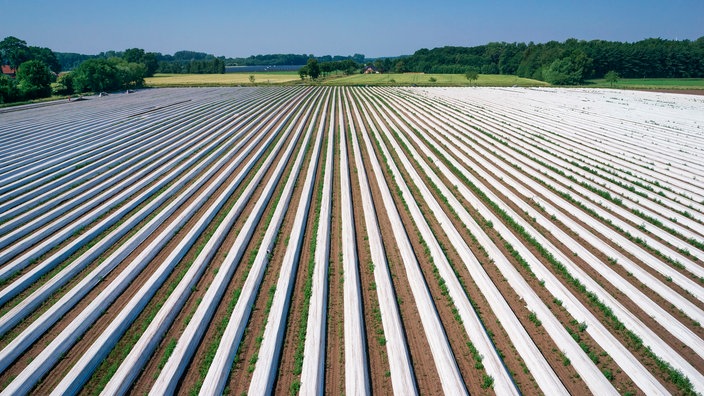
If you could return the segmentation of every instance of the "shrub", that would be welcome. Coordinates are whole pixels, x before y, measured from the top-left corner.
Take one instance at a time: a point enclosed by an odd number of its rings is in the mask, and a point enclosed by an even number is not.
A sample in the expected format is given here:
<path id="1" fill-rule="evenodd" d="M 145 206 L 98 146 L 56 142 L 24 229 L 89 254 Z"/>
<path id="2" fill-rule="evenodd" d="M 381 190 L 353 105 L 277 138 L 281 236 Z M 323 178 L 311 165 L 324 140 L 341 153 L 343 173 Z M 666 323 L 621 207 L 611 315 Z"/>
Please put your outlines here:
<path id="1" fill-rule="evenodd" d="M 21 96 L 26 99 L 34 99 L 51 96 L 51 84 L 54 78 L 48 67 L 44 62 L 36 60 L 31 60 L 21 64 L 18 69 L 16 75 L 17 83 L 17 87 Z"/>

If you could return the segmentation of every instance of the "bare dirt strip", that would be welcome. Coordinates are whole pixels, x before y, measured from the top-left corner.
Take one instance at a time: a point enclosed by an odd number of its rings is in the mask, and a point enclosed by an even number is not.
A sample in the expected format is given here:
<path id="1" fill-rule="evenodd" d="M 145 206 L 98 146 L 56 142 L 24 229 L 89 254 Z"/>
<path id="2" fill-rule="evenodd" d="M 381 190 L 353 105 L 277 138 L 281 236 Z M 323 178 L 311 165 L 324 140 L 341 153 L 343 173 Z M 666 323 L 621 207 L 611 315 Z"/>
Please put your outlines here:
<path id="1" fill-rule="evenodd" d="M 342 246 L 342 234 L 350 231 L 342 229 L 341 214 L 341 200 L 339 188 L 340 162 L 340 134 L 347 133 L 336 126 L 334 153 L 333 169 L 328 170 L 333 172 L 333 180 L 331 216 L 330 249 L 328 276 L 328 296 L 325 365 L 325 394 L 343 394 L 345 389 L 344 368 L 344 316 L 343 293 Z M 338 114 L 340 118 L 344 114 Z"/>
<path id="2" fill-rule="evenodd" d="M 488 273 L 523 325 L 556 373 L 570 392 L 576 392 L 587 387 L 570 364 L 566 364 L 560 349 L 542 327 L 529 320 L 531 313 L 526 307 L 522 300 L 508 283 L 504 276 L 494 264 L 490 261 L 489 265 L 484 265 Z M 505 247 L 503 240 L 493 227 L 486 227 L 485 231 L 495 244 L 516 268 L 522 271 L 522 267 Z M 524 279 L 535 289 L 539 287 L 538 280 L 529 276 L 524 275 Z M 457 152 L 457 147 L 448 147 L 448 152 Z M 486 220 L 478 216 L 478 224 L 484 224 Z M 552 300 L 551 296 L 548 301 Z"/>
<path id="3" fill-rule="evenodd" d="M 478 369 L 468 345 L 471 341 L 461 322 L 455 318 L 454 305 L 440 286 L 439 279 L 435 278 L 434 270 L 430 261 L 430 256 L 424 255 L 420 261 L 422 270 L 433 298 L 454 354 L 455 358 L 468 390 L 472 394 L 494 394 L 493 389 L 482 387 L 483 377 L 486 373 L 483 369 Z M 432 229 L 437 240 L 445 249 L 445 254 L 455 269 L 462 261 L 435 217 L 427 211 L 424 214 L 426 220 Z M 415 232 L 415 224 L 405 224 L 415 248 L 423 249 L 419 237 Z M 416 187 L 409 188 L 422 209 L 425 205 Z M 410 184 L 410 178 L 404 169 L 400 169 L 407 183 Z M 416 166 L 416 169 L 419 173 L 423 171 Z"/>
<path id="4" fill-rule="evenodd" d="M 600 276 L 592 267 L 583 262 L 582 268 L 589 273 L 591 277 L 600 281 L 602 286 L 608 285 L 607 289 L 616 297 L 620 297 L 620 301 L 629 311 L 634 313 L 663 340 L 670 343 L 676 350 L 684 352 L 686 356 L 691 356 L 694 360 L 693 364 L 701 360 L 689 347 L 678 343 L 672 344 L 671 336 L 635 303 L 626 297 L 619 291 L 609 284 L 607 280 Z M 657 377 L 661 379 L 666 375 L 658 369 L 656 363 L 641 350 L 636 350 L 623 331 L 617 333 L 612 327 L 612 332 L 616 333 L 623 344 L 629 347 L 636 356 L 649 368 L 657 373 Z M 604 323 L 609 323 L 602 312 L 589 303 L 588 298 L 563 279 L 551 266 L 547 265 L 573 292 L 592 313 L 602 318 Z M 614 373 L 615 379 L 615 384 L 623 384 L 624 388 L 619 389 L 629 389 L 632 383 L 627 377 L 620 377 L 620 381 L 615 376 L 622 374 L 621 369 L 604 367 Z M 595 248 L 583 241 L 582 245 L 599 257 L 605 256 Z M 506 198 L 504 202 L 508 204 L 518 213 L 524 213 Z M 577 240 L 581 240 L 578 235 L 565 228 L 564 230 Z M 669 382 L 662 381 L 663 385 L 673 390 L 677 389 Z M 492 184 L 486 183 L 493 192 L 499 196 L 499 192 Z M 504 183 L 503 188 L 515 190 L 512 186 Z M 572 255 L 572 251 L 565 247 L 564 252 Z M 542 234 L 555 240 L 547 231 Z M 597 346 L 593 345 L 594 351 L 598 350 Z M 644 289 L 645 285 L 639 284 Z M 576 218 L 568 214 L 572 219 Z M 528 220 L 530 220 L 527 216 L 523 216 Z"/>
<path id="5" fill-rule="evenodd" d="M 486 373 L 481 366 L 477 366 L 468 344 L 471 341 L 462 323 L 455 318 L 454 305 L 441 287 L 430 260 L 430 256 L 424 255 L 420 261 L 422 270 L 426 279 L 454 354 L 455 358 L 468 390 L 472 394 L 494 394 L 493 389 L 482 386 L 483 377 Z M 428 211 L 424 211 L 424 215 L 440 245 L 444 247 L 446 256 L 455 269 L 460 266 L 462 261 L 435 217 Z M 426 206 L 417 188 L 414 183 L 422 182 L 418 180 L 412 180 L 404 168 L 399 166 L 404 179 L 418 204 L 421 209 Z M 410 237 L 418 246 L 422 246 L 414 224 L 405 224 Z M 401 164 L 395 151 L 392 155 L 394 163 Z M 423 171 L 417 164 L 413 163 L 416 171 L 423 176 Z M 430 180 L 426 177 L 421 180 L 430 186 Z M 398 128 L 393 125 L 387 125 L 392 131 Z M 411 155 L 407 151 L 406 155 Z M 387 142 L 386 138 L 382 139 Z"/>

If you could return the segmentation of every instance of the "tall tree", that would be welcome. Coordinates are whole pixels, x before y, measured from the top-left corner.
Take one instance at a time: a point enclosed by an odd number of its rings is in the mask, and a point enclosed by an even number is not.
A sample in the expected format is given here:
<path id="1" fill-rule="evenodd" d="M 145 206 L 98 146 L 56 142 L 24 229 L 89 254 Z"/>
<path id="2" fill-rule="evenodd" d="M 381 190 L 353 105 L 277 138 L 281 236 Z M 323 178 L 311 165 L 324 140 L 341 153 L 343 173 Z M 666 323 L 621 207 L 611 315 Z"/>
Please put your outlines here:
<path id="1" fill-rule="evenodd" d="M 555 85 L 569 85 L 580 84 L 582 77 L 582 69 L 569 57 L 554 60 L 543 72 L 543 77 L 545 81 Z"/>
<path id="2" fill-rule="evenodd" d="M 107 60 L 115 67 L 117 78 L 117 87 L 122 89 L 139 88 L 144 86 L 144 78 L 147 72 L 145 64 L 134 62 L 128 62 L 121 58 L 114 57 Z"/>
<path id="3" fill-rule="evenodd" d="M 619 75 L 615 71 L 611 70 L 604 75 L 604 79 L 608 82 L 609 82 L 611 87 L 613 87 L 615 83 L 619 80 Z"/>
<path id="4" fill-rule="evenodd" d="M 122 56 L 122 58 L 128 62 L 136 63 L 140 63 L 146 52 L 142 49 L 136 48 L 131 48 L 125 50 Z"/>
<path id="5" fill-rule="evenodd" d="M 19 96 L 19 94 L 14 80 L 0 73 L 0 104 L 5 103 L 13 102 L 17 100 Z"/>
<path id="6" fill-rule="evenodd" d="M 320 75 L 320 68 L 318 64 L 317 59 L 313 58 L 309 58 L 306 65 L 307 69 L 307 73 L 311 78 L 312 79 L 317 79 Z"/>
<path id="7" fill-rule="evenodd" d="M 8 36 L 0 42 L 0 61 L 1 59 L 4 65 L 6 63 L 14 69 L 18 68 L 20 64 L 30 59 L 30 52 L 26 42 L 13 36 Z"/>
<path id="8" fill-rule="evenodd" d="M 73 72 L 73 83 L 75 92 L 79 93 L 84 92 L 97 92 L 113 90 L 120 88 L 120 81 L 118 75 L 118 71 L 114 64 L 105 59 L 89 59 L 80 64 Z"/>
<path id="9" fill-rule="evenodd" d="M 35 99 L 50 96 L 51 92 L 51 84 L 53 81 L 53 76 L 49 68 L 44 62 L 37 60 L 30 60 L 21 64 L 18 69 L 16 74 L 17 86 L 22 96 L 27 99 Z"/>
<path id="10" fill-rule="evenodd" d="M 153 52 L 146 52 L 142 57 L 140 63 L 144 64 L 147 70 L 146 76 L 149 77 L 153 76 L 156 72 L 159 66 L 158 58 L 158 54 Z"/>
<path id="11" fill-rule="evenodd" d="M 302 66 L 298 71 L 299 77 L 302 79 L 300 80 L 305 80 L 306 77 L 308 77 L 308 67 L 306 66 Z"/>
<path id="12" fill-rule="evenodd" d="M 57 79 L 56 83 L 52 84 L 52 93 L 56 95 L 69 95 L 74 93 L 73 82 L 73 73 L 65 73 L 60 75 Z"/>
<path id="13" fill-rule="evenodd" d="M 470 82 L 471 85 L 473 81 L 478 79 L 478 73 L 474 70 L 469 70 L 465 73 L 465 76 Z"/>
<path id="14" fill-rule="evenodd" d="M 35 60 L 39 60 L 45 63 L 50 69 L 52 71 L 57 74 L 61 72 L 62 68 L 60 63 L 55 53 L 51 49 L 42 47 L 38 47 L 30 46 L 28 48 L 31 59 Z"/>
<path id="15" fill-rule="evenodd" d="M 400 60 L 396 62 L 394 69 L 395 73 L 403 73 L 407 71 L 407 68 L 405 63 L 404 60 Z"/>

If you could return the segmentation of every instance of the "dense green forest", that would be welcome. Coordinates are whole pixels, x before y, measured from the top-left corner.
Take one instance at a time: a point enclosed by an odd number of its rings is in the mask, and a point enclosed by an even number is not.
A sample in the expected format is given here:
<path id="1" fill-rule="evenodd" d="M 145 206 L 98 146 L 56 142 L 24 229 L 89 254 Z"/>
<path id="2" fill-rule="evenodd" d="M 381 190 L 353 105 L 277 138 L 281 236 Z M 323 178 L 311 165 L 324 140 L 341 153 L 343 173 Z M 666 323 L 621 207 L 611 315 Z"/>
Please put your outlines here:
<path id="1" fill-rule="evenodd" d="M 389 64 L 381 64 L 382 70 L 401 72 L 450 73 L 464 73 L 471 70 L 484 74 L 504 74 L 537 79 L 560 85 L 578 84 L 587 79 L 604 77 L 607 72 L 614 71 L 622 78 L 704 78 L 704 36 L 694 41 L 680 40 L 648 39 L 632 43 L 597 40 L 588 41 L 569 39 L 564 42 L 551 41 L 543 44 L 526 43 L 494 43 L 473 47 L 446 47 L 431 49 L 420 49 L 410 56 L 400 58 Z"/>

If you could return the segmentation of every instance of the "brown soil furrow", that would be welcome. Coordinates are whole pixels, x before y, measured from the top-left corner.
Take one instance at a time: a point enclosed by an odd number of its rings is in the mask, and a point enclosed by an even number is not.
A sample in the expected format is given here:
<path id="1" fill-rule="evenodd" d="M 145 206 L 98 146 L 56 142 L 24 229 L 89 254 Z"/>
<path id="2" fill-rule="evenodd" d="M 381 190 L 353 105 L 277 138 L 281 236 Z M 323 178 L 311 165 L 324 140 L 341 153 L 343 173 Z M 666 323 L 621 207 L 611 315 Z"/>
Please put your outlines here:
<path id="1" fill-rule="evenodd" d="M 553 314 L 572 334 L 576 334 L 582 344 L 586 346 L 599 362 L 599 367 L 603 370 L 607 370 L 614 374 L 613 383 L 620 389 L 632 389 L 636 388 L 630 379 L 618 367 L 601 347 L 593 341 L 589 335 L 579 330 L 578 322 L 559 304 L 555 300 L 550 293 L 535 276 L 522 266 L 516 265 L 515 267 L 534 290 L 548 306 Z M 524 242 L 524 244 L 535 257 L 540 259 L 547 268 L 552 267 L 532 244 Z M 448 207 L 444 204 L 444 210 L 457 229 L 466 232 L 460 221 L 454 218 Z M 434 172 L 443 182 L 447 186 L 452 185 L 436 166 Z M 457 198 L 471 214 L 472 210 L 458 193 Z M 518 213 L 523 214 L 526 220 L 530 221 L 525 214 L 519 210 L 509 201 L 509 206 Z M 482 217 L 476 211 L 472 216 L 479 221 L 483 221 Z M 486 257 L 482 260 L 483 253 L 478 252 L 477 257 L 488 265 Z M 493 193 L 498 195 L 498 190 L 493 186 L 489 186 Z M 442 202 L 436 191 L 432 191 L 438 201 Z M 416 149 L 422 152 L 424 148 L 413 144 Z M 425 178 L 425 182 L 428 186 L 431 182 L 429 178 Z M 514 231 L 514 235 L 520 239 L 521 235 Z M 471 246 L 469 238 L 465 237 L 465 241 Z M 511 345 L 507 341 L 498 345 Z M 519 373 L 523 371 L 510 370 L 514 373 Z M 497 234 L 493 239 L 497 240 Z M 485 320 L 485 325 L 489 321 Z M 428 164 L 433 167 L 432 163 Z"/>
<path id="2" fill-rule="evenodd" d="M 196 242 L 191 250 L 185 255 L 180 264 L 176 267 L 139 316 L 125 333 L 115 348 L 98 369 L 86 386 L 83 391 L 91 394 L 91 389 L 98 389 L 102 379 L 106 376 L 105 372 L 111 366 L 116 366 L 120 364 L 130 346 L 139 338 L 148 325 L 150 315 L 154 315 L 160 308 L 162 303 L 168 298 L 170 289 L 177 285 L 190 264 L 198 255 L 197 247 L 205 244 L 208 240 L 207 235 L 211 234 L 218 226 L 219 222 L 226 214 L 239 198 L 241 194 L 248 184 L 256 171 L 256 168 L 251 170 L 214 219 L 213 223 L 206 229 Z M 201 277 L 211 281 L 226 251 L 221 247 L 218 252 L 214 255 L 210 266 L 202 272 Z M 234 241 L 235 235 L 231 234 L 224 239 L 223 246 L 228 246 L 228 241 Z M 251 154 L 245 162 L 249 160 L 255 154 Z M 263 157 L 259 162 L 265 161 Z"/>
<path id="3" fill-rule="evenodd" d="M 579 291 L 572 285 L 560 276 L 549 263 L 546 263 L 546 267 L 550 269 L 558 278 L 562 280 L 565 285 L 573 291 L 573 295 L 577 296 L 582 302 L 584 306 L 589 308 L 592 313 L 598 317 L 604 317 L 604 314 L 591 304 L 590 303 L 588 297 Z M 630 300 L 625 297 L 623 293 L 617 292 L 615 296 L 621 295 L 623 299 L 620 301 L 629 311 L 643 314 L 641 309 Z M 626 388 L 631 383 L 630 379 L 624 376 L 615 377 L 615 381 L 626 385 Z M 594 269 L 587 265 L 582 267 L 594 278 L 600 279 Z M 524 214 L 509 199 L 502 200 L 511 207 L 515 212 Z M 484 183 L 492 192 L 498 196 L 501 196 L 499 190 L 494 186 L 489 183 Z M 620 339 L 623 345 L 629 346 L 629 343 L 625 334 L 620 334 Z M 587 244 L 582 244 L 598 256 L 600 255 L 596 249 Z M 642 351 L 638 352 L 630 348 L 635 355 L 644 358 L 646 358 Z M 641 318 L 641 320 L 645 319 L 645 322 L 655 322 L 651 318 L 646 315 Z M 513 187 L 504 182 L 503 187 L 516 191 Z M 592 349 L 595 353 L 600 349 L 597 345 L 593 344 Z M 563 325 L 568 325 L 572 320 L 568 315 L 568 320 L 566 323 L 563 319 Z M 618 369 L 612 371 L 616 375 L 621 374 L 620 370 Z M 545 237 L 549 235 L 554 241 L 554 238 L 548 232 L 544 232 Z M 566 231 L 574 237 L 579 238 L 572 232 Z M 551 297 L 546 296 L 549 300 L 543 299 L 547 302 L 552 301 Z M 533 248 L 527 243 L 526 244 L 533 252 Z M 510 258 L 510 254 L 506 251 L 505 255 Z M 571 250 L 566 249 L 569 254 L 572 255 Z M 551 309 L 555 312 L 554 303 Z M 608 282 L 603 282 L 602 284 L 608 284 Z M 532 223 L 535 227 L 538 224 Z M 496 244 L 501 247 L 503 244 Z M 520 270 L 520 266 L 515 266 Z M 609 361 L 606 358 L 599 361 L 604 360 Z M 515 234 L 520 238 L 522 236 Z M 536 257 L 541 257 L 540 255 L 536 255 Z M 659 336 L 663 336 L 662 332 Z M 528 219 L 527 220 L 532 221 L 532 219 Z M 541 261 L 545 262 L 543 258 Z"/>
<path id="4" fill-rule="evenodd" d="M 537 326 L 529 320 L 531 312 L 526 308 L 522 300 L 508 283 L 503 275 L 495 265 L 491 264 L 486 266 L 487 272 L 490 276 L 518 317 L 529 334 L 567 388 L 569 391 L 578 391 L 586 386 L 572 366 L 563 364 L 562 354 L 558 347 L 553 340 L 541 326 Z M 495 230 L 489 228 L 486 233 L 491 237 L 495 244 L 502 252 L 504 257 L 508 257 L 515 267 L 520 267 L 520 266 L 505 247 L 503 241 Z M 482 224 L 486 222 L 482 219 L 478 222 Z M 425 279 L 429 279 L 427 275 Z"/>
<path id="5" fill-rule="evenodd" d="M 344 322 L 342 252 L 342 234 L 347 231 L 342 229 L 341 214 L 341 201 L 339 187 L 340 162 L 336 159 L 333 163 L 333 191 L 331 212 L 330 249 L 328 276 L 328 296 L 326 342 L 325 383 L 324 394 L 343 394 L 345 390 L 344 365 Z M 345 129 L 340 130 L 339 123 L 336 123 L 334 158 L 340 159 L 340 134 L 346 133 Z M 342 117 L 339 106 L 337 111 L 338 117 Z M 340 102 L 338 90 L 338 100 L 336 104 Z"/>
<path id="6" fill-rule="evenodd" d="M 394 394 L 389 354 L 395 346 L 384 330 L 376 275 L 387 265 L 418 394 L 443 394 L 441 371 L 451 366 L 470 394 L 496 395 L 471 341 L 484 333 L 468 334 L 476 323 L 463 323 L 467 297 L 521 395 L 550 393 L 537 385 L 538 373 L 528 371 L 523 345 L 513 342 L 527 333 L 547 371 L 573 395 L 595 388 L 590 379 L 609 389 L 599 370 L 619 394 L 639 394 L 657 389 L 676 394 L 700 390 L 704 363 L 695 341 L 704 337 L 696 312 L 704 308 L 695 291 L 703 282 L 693 271 L 652 249 L 654 240 L 676 252 L 677 240 L 653 235 L 656 220 L 626 216 L 629 206 L 606 208 L 588 192 L 611 168 L 650 185 L 665 183 L 663 200 L 686 198 L 661 214 L 666 218 L 691 202 L 684 225 L 699 233 L 701 186 L 696 184 L 704 169 L 693 161 L 698 147 L 699 102 L 670 94 L 665 105 L 632 92 L 608 91 L 622 103 L 599 103 L 600 90 L 560 92 L 553 90 L 429 88 L 289 87 L 190 89 L 188 95 L 200 98 L 183 104 L 182 113 L 148 114 L 160 134 L 184 126 L 183 136 L 209 123 L 218 123 L 192 137 L 190 144 L 235 130 L 232 123 L 247 114 L 266 119 L 258 133 L 275 138 L 232 194 L 228 196 L 183 257 L 174 266 L 79 392 L 97 395 L 133 348 L 174 290 L 226 215 L 241 201 L 243 209 L 183 297 L 184 302 L 130 389 L 130 394 L 148 394 L 207 292 L 224 273 L 222 265 L 255 207 L 263 213 L 229 279 L 222 284 L 223 298 L 212 303 L 212 313 L 175 389 L 181 396 L 199 391 L 232 314 L 256 258 L 268 257 L 257 279 L 262 281 L 251 296 L 251 312 L 237 325 L 246 325 L 226 382 L 225 394 L 247 394 L 257 365 L 263 362 L 262 346 L 276 341 L 264 338 L 271 304 L 289 246 L 307 169 L 317 170 L 291 291 L 284 319 L 272 393 L 299 394 L 314 250 L 321 199 L 331 199 L 324 349 L 324 394 L 342 394 L 365 373 L 371 394 Z M 260 141 L 231 173 L 224 170 L 242 150 L 228 152 L 221 165 L 202 170 L 130 231 L 0 338 L 0 351 L 51 309 L 173 201 L 185 201 L 77 303 L 47 329 L 0 374 L 0 390 L 9 391 L 8 385 L 40 359 L 87 307 L 145 253 L 155 254 L 129 284 L 107 304 L 76 341 L 66 342 L 67 351 L 38 380 L 31 393 L 49 394 L 98 340 L 103 340 L 125 307 L 198 222 L 262 145 Z M 354 231 L 360 291 L 366 372 L 346 381 L 350 360 L 345 351 L 345 285 L 342 238 Z M 166 186 L 0 308 L 3 315 L 32 293 L 172 185 Z M 359 173 L 366 173 L 387 263 L 372 262 L 373 245 L 369 245 Z M 560 167 L 594 152 L 603 168 L 579 188 L 573 188 Z M 40 107 L 8 117 L 29 132 L 35 110 L 42 128 L 60 122 L 58 133 L 72 130 L 69 121 Z M 135 107 L 139 97 L 130 95 L 110 115 L 104 101 L 85 101 L 84 107 L 97 106 L 96 124 L 114 122 L 117 128 L 130 125 L 119 119 L 122 106 Z M 1 284 L 3 289 L 117 210 L 112 209 Z M 221 174 L 226 181 L 206 196 L 183 226 L 171 233 L 170 226 Z M 519 320 L 501 318 L 482 292 L 493 293 L 494 286 Z M 181 177 L 218 149 L 231 149 L 239 140 L 231 139 L 208 152 L 199 151 L 178 163 L 199 158 Z M 289 142 L 293 150 L 277 183 L 265 191 Z M 345 193 L 351 194 L 354 229 L 342 224 L 342 204 Z M 449 345 L 437 348 L 456 361 L 437 362 L 430 347 L 443 336 Z M 168 95 L 157 90 L 144 90 L 145 105 L 161 103 Z M 12 130 L 13 158 L 29 158 Z M 190 197 L 183 194 L 202 174 L 213 173 Z M 332 175 L 332 197 L 321 197 L 326 172 Z M 639 367 L 624 359 L 631 354 L 645 370 L 628 374 L 622 367 Z M 592 133 L 607 140 L 577 151 Z M 316 137 L 324 139 L 317 164 L 311 162 Z M 540 131 L 559 140 L 541 150 Z M 260 246 L 266 233 L 276 238 L 270 253 Z M 341 143 L 347 151 L 350 169 L 340 169 Z M 443 158 L 433 147 L 442 135 L 448 158 Z M 333 149 L 333 164 L 324 170 L 326 146 Z M 350 191 L 341 191 L 340 177 L 349 172 Z M 289 180 L 293 188 L 288 202 L 279 200 Z M 165 230 L 161 249 L 146 252 Z M 454 173 L 451 159 L 464 165 L 466 174 Z M 272 161 L 255 184 L 253 177 L 266 161 Z M 668 363 L 683 370 L 695 383 L 689 384 Z M 670 178 L 663 166 L 671 157 L 674 164 Z M 163 174 L 128 200 L 163 180 Z M 388 187 L 393 201 L 384 202 L 383 190 Z M 620 104 L 636 112 L 620 116 Z M 428 288 L 430 300 L 411 281 Z M 288 210 L 271 225 L 274 212 Z M 291 174 L 300 153 L 301 170 Z M 315 107 L 327 101 L 327 115 Z M 246 201 L 242 196 L 248 186 L 254 190 Z M 556 135 L 562 119 L 566 134 Z M 115 164 L 137 154 L 126 152 Z M 617 142 L 632 142 L 632 147 L 617 147 Z M 239 130 L 255 126 L 250 118 Z M 559 210 L 554 216 L 541 203 Z M 623 358 L 615 346 L 629 350 Z M 294 142 L 294 129 L 304 128 Z M 437 328 L 427 335 L 428 322 Z M 365 167 L 357 169 L 356 155 Z"/>

